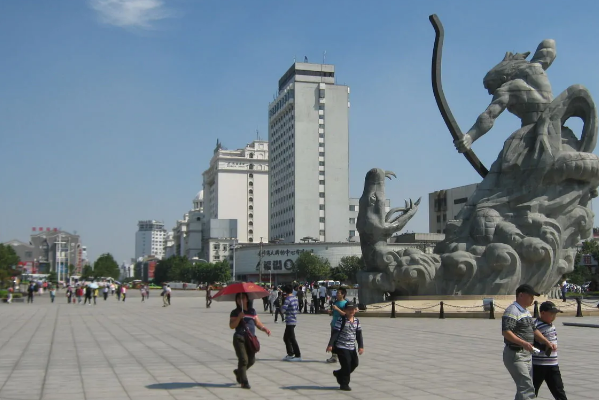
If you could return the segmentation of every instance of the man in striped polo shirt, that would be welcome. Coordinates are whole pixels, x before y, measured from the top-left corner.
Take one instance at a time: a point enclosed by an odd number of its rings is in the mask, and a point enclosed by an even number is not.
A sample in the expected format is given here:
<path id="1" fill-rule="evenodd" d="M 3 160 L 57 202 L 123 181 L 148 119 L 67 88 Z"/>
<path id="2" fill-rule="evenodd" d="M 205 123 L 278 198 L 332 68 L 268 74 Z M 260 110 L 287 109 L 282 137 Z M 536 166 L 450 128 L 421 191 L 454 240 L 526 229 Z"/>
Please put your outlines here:
<path id="1" fill-rule="evenodd" d="M 299 307 L 297 297 L 293 293 L 293 289 L 290 284 L 283 288 L 287 295 L 283 305 L 282 305 L 281 309 L 285 317 L 286 326 L 283 338 L 286 348 L 287 354 L 283 360 L 286 361 L 302 361 L 301 356 L 300 349 L 295 336 L 295 329 L 297 322 L 297 315 L 299 311 Z"/>
<path id="2" fill-rule="evenodd" d="M 535 340 L 555 350 L 557 346 L 553 344 L 539 332 L 535 325 L 532 317 L 527 308 L 533 304 L 534 297 L 540 295 L 529 284 L 523 284 L 516 289 L 516 301 L 506 308 L 502 318 L 502 334 L 504 338 L 505 347 L 503 353 L 503 362 L 518 388 L 514 400 L 536 399 L 532 376 L 531 354 L 533 350 L 533 344 Z"/>
<path id="3" fill-rule="evenodd" d="M 567 400 L 567 399 L 558 363 L 558 358 L 557 351 L 547 347 L 543 344 L 535 340 L 534 346 L 542 352 L 532 355 L 533 373 L 533 382 L 535 389 L 535 394 L 537 394 L 541 385 L 545 381 L 551 393 L 556 400 Z M 540 305 L 540 316 L 535 322 L 538 331 L 553 344 L 557 346 L 557 333 L 553 323 L 558 313 L 563 312 L 558 309 L 554 303 L 550 301 L 546 301 Z"/>

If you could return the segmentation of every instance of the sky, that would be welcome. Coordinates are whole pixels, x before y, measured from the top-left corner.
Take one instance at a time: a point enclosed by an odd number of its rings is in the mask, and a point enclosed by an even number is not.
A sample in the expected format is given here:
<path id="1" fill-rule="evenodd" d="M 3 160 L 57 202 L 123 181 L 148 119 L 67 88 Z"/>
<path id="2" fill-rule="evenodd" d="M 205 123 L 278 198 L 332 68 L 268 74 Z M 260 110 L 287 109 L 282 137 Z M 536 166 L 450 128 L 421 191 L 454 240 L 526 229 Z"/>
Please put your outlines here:
<path id="1" fill-rule="evenodd" d="M 326 63 L 335 64 L 337 82 L 351 87 L 350 132 L 350 196 L 360 197 L 365 173 L 373 166 L 397 172 L 397 179 L 387 182 L 387 195 L 393 206 L 423 196 L 420 210 L 404 230 L 428 232 L 428 192 L 479 182 L 480 178 L 463 156 L 457 153 L 435 103 L 431 87 L 430 70 L 434 33 L 427 16 L 436 12 L 446 29 L 443 53 L 443 84 L 449 106 L 462 130 L 467 131 L 491 100 L 481 82 L 487 71 L 503 59 L 505 52 L 533 52 L 543 39 L 551 38 L 557 41 L 557 58 L 548 71 L 555 96 L 574 83 L 584 84 L 594 94 L 599 93 L 598 2 L 518 1 L 373 1 L 187 0 L 6 0 L 0 4 L 0 242 L 16 239 L 27 241 L 33 227 L 56 227 L 79 234 L 92 260 L 109 251 L 120 262 L 133 258 L 137 220 L 153 219 L 164 221 L 168 230 L 191 208 L 192 199 L 202 187 L 202 172 L 207 169 L 217 138 L 229 149 L 242 148 L 257 137 L 267 138 L 267 108 L 277 89 L 278 81 L 295 59 L 321 63 L 326 50 Z M 500 116 L 492 130 L 472 146 L 487 168 L 494 161 L 508 136 L 519 127 L 519 120 L 507 112 Z M 580 136 L 580 120 L 566 123 Z"/>

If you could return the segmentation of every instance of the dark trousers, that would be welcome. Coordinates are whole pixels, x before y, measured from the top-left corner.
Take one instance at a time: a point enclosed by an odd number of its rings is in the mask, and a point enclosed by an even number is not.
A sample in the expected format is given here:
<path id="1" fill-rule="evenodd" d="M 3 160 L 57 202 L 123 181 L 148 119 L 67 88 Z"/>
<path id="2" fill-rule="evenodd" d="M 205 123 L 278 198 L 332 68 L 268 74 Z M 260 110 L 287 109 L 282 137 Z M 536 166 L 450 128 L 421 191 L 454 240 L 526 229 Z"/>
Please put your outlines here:
<path id="1" fill-rule="evenodd" d="M 91 296 L 87 296 L 87 294 L 84 299 L 84 303 L 83 303 L 85 306 L 86 302 L 89 302 L 90 306 L 91 304 Z"/>
<path id="2" fill-rule="evenodd" d="M 94 305 L 96 305 L 96 300 L 97 296 L 93 296 Z"/>
<path id="3" fill-rule="evenodd" d="M 300 349 L 295 336 L 295 325 L 286 325 L 286 327 L 283 338 L 286 347 L 287 355 L 297 357 L 301 357 Z"/>
<path id="4" fill-rule="evenodd" d="M 249 351 L 245 342 L 245 338 L 241 336 L 234 335 L 233 342 L 233 346 L 235 350 L 238 360 L 237 376 L 241 382 L 247 384 L 248 382 L 247 375 L 247 371 L 255 362 L 255 353 Z"/>
<path id="5" fill-rule="evenodd" d="M 341 368 L 335 371 L 335 375 L 340 386 L 344 386 L 350 384 L 350 376 L 353 371 L 357 368 L 359 364 L 358 355 L 356 350 L 350 350 L 338 348 L 334 351 L 337 355 Z"/>
<path id="6" fill-rule="evenodd" d="M 27 303 L 31 303 L 29 302 L 33 303 L 33 293 L 28 293 L 27 299 Z"/>
<path id="7" fill-rule="evenodd" d="M 206 307 L 209 308 L 210 308 L 210 307 L 212 303 L 212 297 L 210 296 L 206 296 Z"/>
<path id="8" fill-rule="evenodd" d="M 319 301 L 318 297 L 313 297 L 313 300 L 315 309 L 315 313 L 318 314 L 319 310 Z"/>
<path id="9" fill-rule="evenodd" d="M 275 310 L 275 322 L 277 322 L 278 315 L 279 315 L 280 313 L 282 322 L 284 322 L 284 316 L 282 312 L 280 307 L 276 307 Z"/>
<path id="10" fill-rule="evenodd" d="M 567 297 L 566 295 L 567 291 L 562 291 L 562 298 L 563 302 L 566 302 L 567 301 Z"/>
<path id="11" fill-rule="evenodd" d="M 103 297 L 105 301 L 107 300 L 108 292 L 103 292 Z"/>
<path id="12" fill-rule="evenodd" d="M 268 299 L 268 297 L 264 297 L 263 300 L 263 305 L 265 313 L 267 311 L 268 311 L 269 304 Z"/>
<path id="13" fill-rule="evenodd" d="M 303 307 L 303 298 L 298 298 L 298 305 L 299 311 L 301 314 Z"/>
<path id="14" fill-rule="evenodd" d="M 308 304 L 307 299 L 304 299 L 304 309 L 303 313 L 305 314 L 308 313 Z"/>
<path id="15" fill-rule="evenodd" d="M 325 308 L 326 297 L 320 297 L 320 308 L 323 309 Z"/>
<path id="16" fill-rule="evenodd" d="M 549 366 L 533 365 L 533 382 L 535 390 L 535 395 L 537 395 L 540 387 L 544 381 L 545 381 L 551 393 L 556 400 L 567 400 L 561 375 L 558 365 Z"/>
<path id="17" fill-rule="evenodd" d="M 167 295 L 167 300 L 169 305 L 171 305 L 171 296 L 169 292 Z"/>

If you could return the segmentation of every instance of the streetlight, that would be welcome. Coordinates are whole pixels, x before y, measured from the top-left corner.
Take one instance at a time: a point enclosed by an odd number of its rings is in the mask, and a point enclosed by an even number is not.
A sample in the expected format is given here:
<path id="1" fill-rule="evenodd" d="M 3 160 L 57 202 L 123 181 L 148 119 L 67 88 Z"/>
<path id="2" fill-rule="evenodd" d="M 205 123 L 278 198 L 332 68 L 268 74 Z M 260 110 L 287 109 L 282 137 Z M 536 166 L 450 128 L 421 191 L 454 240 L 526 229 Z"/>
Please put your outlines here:
<path id="1" fill-rule="evenodd" d="M 259 271 L 259 282 L 262 282 L 262 251 L 263 241 L 263 237 L 260 237 L 260 252 Z M 271 268 L 272 270 L 272 265 Z"/>
<path id="2" fill-rule="evenodd" d="M 233 249 L 233 281 L 236 281 L 236 257 L 235 252 L 237 245 L 237 238 L 233 238 L 233 242 L 234 242 L 232 247 Z"/>

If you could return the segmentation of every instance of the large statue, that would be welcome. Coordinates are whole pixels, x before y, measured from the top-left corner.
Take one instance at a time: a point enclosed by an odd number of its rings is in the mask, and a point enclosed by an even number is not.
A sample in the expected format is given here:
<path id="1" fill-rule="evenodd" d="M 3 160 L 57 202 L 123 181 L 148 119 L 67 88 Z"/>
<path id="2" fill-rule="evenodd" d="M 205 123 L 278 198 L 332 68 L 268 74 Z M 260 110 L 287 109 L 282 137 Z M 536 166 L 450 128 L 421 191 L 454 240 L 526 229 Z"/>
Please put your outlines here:
<path id="1" fill-rule="evenodd" d="M 484 179 L 455 220 L 448 222 L 445 240 L 437 245 L 434 256 L 419 253 L 410 255 L 413 262 L 408 265 L 388 256 L 386 266 L 368 259 L 363 250 L 367 270 L 391 273 L 393 277 L 383 284 L 381 277 L 361 275 L 361 283 L 378 298 L 380 290 L 398 294 L 478 294 L 495 295 L 512 294 L 521 283 L 532 284 L 538 291 L 547 292 L 566 273 L 572 271 L 578 241 L 591 237 L 594 215 L 589 206 L 590 199 L 597 196 L 599 181 L 599 157 L 592 153 L 597 141 L 597 112 L 589 91 L 581 85 L 572 85 L 554 99 L 546 70 L 556 58 L 556 46 L 553 40 L 542 40 L 531 60 L 526 61 L 530 53 L 506 54 L 503 60 L 486 74 L 483 85 L 493 97 L 491 103 L 468 132 L 463 136 L 449 110 L 440 84 L 441 49 L 443 38 L 442 26 L 436 16 L 430 16 L 437 35 L 433 57 L 433 89 L 443 117 L 454 138 L 454 143 L 459 152 L 463 153 Z M 521 119 L 522 126 L 507 139 L 501 152 L 489 171 L 481 163 L 471 149 L 472 144 L 491 129 L 496 118 L 506 109 Z M 580 117 L 584 125 L 580 140 L 564 124 L 569 117 Z M 365 298 L 368 304 L 368 293 L 361 293 Z"/>

